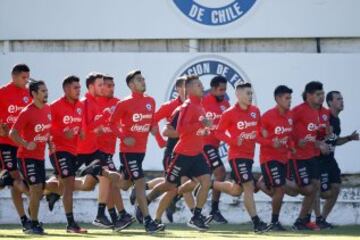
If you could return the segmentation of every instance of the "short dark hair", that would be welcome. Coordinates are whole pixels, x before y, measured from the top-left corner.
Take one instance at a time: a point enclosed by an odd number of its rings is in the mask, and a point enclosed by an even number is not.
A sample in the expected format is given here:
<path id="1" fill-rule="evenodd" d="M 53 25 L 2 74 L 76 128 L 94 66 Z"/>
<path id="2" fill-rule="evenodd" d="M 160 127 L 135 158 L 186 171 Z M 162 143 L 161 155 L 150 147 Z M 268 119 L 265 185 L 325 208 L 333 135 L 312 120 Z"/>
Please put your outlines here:
<path id="1" fill-rule="evenodd" d="M 227 79 L 224 77 L 220 75 L 216 75 L 218 76 L 213 77 L 210 82 L 210 87 L 213 87 L 211 88 L 215 87 L 215 88 L 219 86 L 222 83 L 226 84 L 227 83 Z"/>
<path id="2" fill-rule="evenodd" d="M 106 74 L 104 75 L 103 76 L 104 81 L 105 80 L 109 80 L 113 81 L 115 79 L 111 76 Z"/>
<path id="3" fill-rule="evenodd" d="M 45 85 L 45 82 L 41 80 L 39 80 L 31 79 L 29 85 L 29 90 L 30 96 L 34 97 L 33 96 L 32 91 L 33 93 L 33 91 L 37 93 L 41 85 Z"/>
<path id="4" fill-rule="evenodd" d="M 30 72 L 30 68 L 25 64 L 16 64 L 13 68 L 11 73 L 14 75 L 14 74 L 18 74 L 22 72 Z"/>
<path id="5" fill-rule="evenodd" d="M 126 82 L 128 86 L 129 84 L 133 79 L 136 75 L 141 74 L 141 70 L 135 69 L 137 70 L 133 70 L 128 73 L 126 77 Z"/>
<path id="6" fill-rule="evenodd" d="M 304 101 L 306 101 L 306 95 L 308 94 L 312 94 L 319 90 L 323 90 L 323 84 L 321 82 L 317 81 L 312 81 L 306 84 L 305 89 L 302 95 Z"/>
<path id="7" fill-rule="evenodd" d="M 290 88 L 284 85 L 280 85 L 276 87 L 274 91 L 274 97 L 280 96 L 284 94 L 292 94 L 293 92 L 294 91 Z"/>
<path id="8" fill-rule="evenodd" d="M 330 102 L 332 102 L 334 98 L 334 94 L 341 94 L 340 91 L 334 90 L 329 92 L 328 92 L 326 96 L 326 101 L 328 106 L 330 107 Z"/>
<path id="9" fill-rule="evenodd" d="M 74 75 L 72 75 L 65 77 L 65 79 L 63 81 L 62 85 L 63 89 L 67 86 L 72 84 L 74 82 L 80 82 L 80 78 Z"/>
<path id="10" fill-rule="evenodd" d="M 175 86 L 176 88 L 184 86 L 186 80 L 186 76 L 182 76 L 176 79 Z"/>
<path id="11" fill-rule="evenodd" d="M 199 80 L 199 77 L 196 75 L 187 75 L 185 79 L 185 87 L 189 86 L 193 81 L 198 80 Z"/>
<path id="12" fill-rule="evenodd" d="M 103 74 L 95 72 L 90 72 L 92 73 L 89 73 L 86 79 L 86 87 L 89 88 L 89 86 L 95 83 L 96 79 L 101 78 L 103 78 Z"/>
<path id="13" fill-rule="evenodd" d="M 251 88 L 252 87 L 251 83 L 247 82 L 241 82 L 237 84 L 235 88 L 237 91 L 238 89 Z"/>

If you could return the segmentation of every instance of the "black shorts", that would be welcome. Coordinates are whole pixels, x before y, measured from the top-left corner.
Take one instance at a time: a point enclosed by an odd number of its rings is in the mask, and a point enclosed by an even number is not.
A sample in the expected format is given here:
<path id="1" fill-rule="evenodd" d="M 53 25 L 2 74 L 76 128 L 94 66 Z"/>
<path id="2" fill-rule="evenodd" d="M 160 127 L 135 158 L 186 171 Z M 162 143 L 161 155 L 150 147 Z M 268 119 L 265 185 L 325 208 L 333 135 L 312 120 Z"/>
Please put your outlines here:
<path id="1" fill-rule="evenodd" d="M 174 153 L 169 167 L 168 168 L 166 174 L 166 180 L 171 183 L 179 185 L 181 182 L 181 177 L 186 176 L 190 178 L 195 178 L 203 175 L 210 174 L 210 166 L 203 153 L 195 156 L 188 156 L 180 154 L 176 154 Z"/>
<path id="2" fill-rule="evenodd" d="M 163 167 L 165 174 L 167 170 L 170 165 L 172 158 L 172 151 L 171 151 L 167 149 L 164 152 L 163 160 L 162 164 L 163 162 Z"/>
<path id="3" fill-rule="evenodd" d="M 59 151 L 54 153 L 50 155 L 50 160 L 52 165 L 54 169 L 54 172 L 56 176 L 60 176 L 62 178 L 70 177 L 71 176 L 75 176 L 76 169 L 75 167 L 77 159 L 78 158 L 74 155 L 68 152 L 63 151 Z"/>
<path id="4" fill-rule="evenodd" d="M 213 171 L 219 167 L 225 166 L 224 165 L 222 161 L 219 153 L 219 149 L 211 145 L 205 145 L 204 148 L 204 152 L 207 158 L 210 163 L 211 167 L 212 172 Z"/>
<path id="5" fill-rule="evenodd" d="M 331 184 L 341 184 L 341 171 L 338 165 L 336 160 L 332 157 L 321 157 L 320 160 L 320 183 L 321 191 L 324 192 L 329 191 L 331 188 Z"/>
<path id="6" fill-rule="evenodd" d="M 120 159 L 121 163 L 120 172 L 124 173 L 125 180 L 132 180 L 132 181 L 140 179 L 144 177 L 144 175 L 142 167 L 142 163 L 144 159 L 145 155 L 145 153 L 120 153 Z"/>
<path id="7" fill-rule="evenodd" d="M 100 151 L 100 153 L 102 156 L 101 161 L 101 165 L 112 171 L 116 171 L 117 170 L 115 165 L 113 161 L 113 154 L 110 154 Z"/>
<path id="8" fill-rule="evenodd" d="M 250 182 L 248 181 L 253 181 L 253 177 L 252 170 L 253 160 L 251 159 L 246 159 L 238 158 L 229 161 L 231 168 L 231 175 L 233 179 L 236 183 L 240 185 L 243 183 Z"/>
<path id="9" fill-rule="evenodd" d="M 285 163 L 286 167 L 286 179 L 291 181 L 295 181 L 295 176 L 294 176 L 292 171 L 291 170 L 291 166 L 290 162 L 293 160 L 288 160 L 286 164 Z"/>
<path id="10" fill-rule="evenodd" d="M 5 144 L 1 144 L 0 147 L 0 154 L 1 168 L 9 171 L 13 171 L 18 170 L 18 160 L 16 156 L 17 156 L 17 147 Z"/>
<path id="11" fill-rule="evenodd" d="M 320 171 L 319 160 L 317 157 L 315 158 L 304 160 L 289 160 L 291 171 L 295 178 L 295 180 L 298 185 L 303 187 L 311 184 L 311 180 L 319 180 L 320 178 Z"/>
<path id="12" fill-rule="evenodd" d="M 83 164 L 86 166 L 87 166 L 93 162 L 97 160 L 99 161 L 99 164 L 101 164 L 103 157 L 103 156 L 98 150 L 93 153 L 89 154 L 78 154 L 76 158 L 75 171 L 77 171 Z"/>
<path id="13" fill-rule="evenodd" d="M 286 177 L 286 164 L 280 161 L 274 160 L 272 160 L 265 163 L 261 164 L 261 169 L 264 180 L 267 187 L 280 187 L 285 185 Z"/>
<path id="14" fill-rule="evenodd" d="M 24 178 L 29 185 L 40 184 L 44 184 L 46 179 L 45 170 L 45 160 L 41 160 L 26 158 L 24 159 L 20 159 L 19 161 L 21 168 L 21 172 Z"/>

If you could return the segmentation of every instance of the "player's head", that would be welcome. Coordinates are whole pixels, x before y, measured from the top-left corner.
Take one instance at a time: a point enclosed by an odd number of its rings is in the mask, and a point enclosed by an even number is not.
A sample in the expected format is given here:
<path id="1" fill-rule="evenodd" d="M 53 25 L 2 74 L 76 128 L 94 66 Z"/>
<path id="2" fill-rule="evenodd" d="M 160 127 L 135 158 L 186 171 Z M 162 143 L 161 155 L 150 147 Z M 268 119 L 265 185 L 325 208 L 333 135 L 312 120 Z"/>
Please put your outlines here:
<path id="1" fill-rule="evenodd" d="M 30 75 L 30 68 L 25 64 L 16 64 L 13 68 L 11 73 L 12 77 L 12 81 L 14 82 L 16 86 L 23 88 L 25 88 L 27 83 L 28 83 Z"/>
<path id="2" fill-rule="evenodd" d="M 239 103 L 243 104 L 244 105 L 249 106 L 252 104 L 253 92 L 251 83 L 246 82 L 242 82 L 238 84 L 237 84 L 235 89 L 235 93 Z"/>
<path id="3" fill-rule="evenodd" d="M 44 81 L 40 80 L 31 80 L 29 84 L 29 90 L 30 94 L 33 99 L 34 102 L 37 102 L 45 104 L 48 100 L 48 90 Z"/>
<path id="4" fill-rule="evenodd" d="M 102 96 L 103 80 L 103 76 L 101 73 L 91 72 L 93 73 L 89 73 L 86 79 L 86 86 L 90 94 L 96 97 L 98 96 Z"/>
<path id="5" fill-rule="evenodd" d="M 75 101 L 79 99 L 81 90 L 80 81 L 79 77 L 78 77 L 74 75 L 72 75 L 65 77 L 65 79 L 63 81 L 62 86 L 66 97 L 70 99 Z"/>
<path id="6" fill-rule="evenodd" d="M 127 86 L 129 87 L 132 92 L 144 93 L 146 90 L 145 78 L 143 76 L 140 70 L 132 70 L 127 74 L 126 79 Z"/>
<path id="7" fill-rule="evenodd" d="M 105 97 L 110 98 L 112 98 L 114 95 L 114 90 L 115 86 L 114 79 L 112 76 L 108 75 L 104 75 L 103 81 L 104 80 L 102 95 Z"/>
<path id="8" fill-rule="evenodd" d="M 215 96 L 218 101 L 222 101 L 225 97 L 227 88 L 227 79 L 224 77 L 219 75 L 214 77 L 210 80 L 211 94 Z"/>
<path id="9" fill-rule="evenodd" d="M 289 110 L 291 106 L 291 103 L 293 90 L 288 87 L 284 85 L 280 85 L 276 87 L 274 91 L 274 97 L 277 104 L 282 108 L 286 110 Z"/>
<path id="10" fill-rule="evenodd" d="M 189 97 L 190 96 L 202 97 L 204 92 L 204 88 L 198 76 L 194 75 L 190 75 L 186 77 L 185 84 L 186 93 Z"/>
<path id="11" fill-rule="evenodd" d="M 319 107 L 323 104 L 324 100 L 324 94 L 323 85 L 321 82 L 315 81 L 313 81 L 306 84 L 305 89 L 303 95 L 303 99 L 304 101 L 309 103 L 312 105 Z"/>
<path id="12" fill-rule="evenodd" d="M 344 108 L 344 103 L 342 94 L 338 91 L 336 91 L 334 90 L 327 93 L 326 98 L 327 105 L 332 109 L 336 111 L 341 112 Z"/>
<path id="13" fill-rule="evenodd" d="M 175 89 L 178 94 L 182 97 L 185 98 L 185 83 L 187 76 L 182 76 L 178 78 L 177 77 L 175 84 Z"/>

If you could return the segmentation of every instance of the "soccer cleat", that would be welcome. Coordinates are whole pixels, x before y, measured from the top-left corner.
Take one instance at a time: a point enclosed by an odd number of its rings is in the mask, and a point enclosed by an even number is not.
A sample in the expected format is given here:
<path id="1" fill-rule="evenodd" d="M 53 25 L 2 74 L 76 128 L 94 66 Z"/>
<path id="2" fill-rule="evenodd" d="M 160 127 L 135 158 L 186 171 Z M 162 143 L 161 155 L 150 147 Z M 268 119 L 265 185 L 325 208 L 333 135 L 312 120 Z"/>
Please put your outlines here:
<path id="1" fill-rule="evenodd" d="M 163 221 L 156 219 L 153 221 L 157 224 L 161 224 L 165 226 L 164 227 L 161 231 L 165 231 L 166 225 L 161 222 Z"/>
<path id="2" fill-rule="evenodd" d="M 38 223 L 36 226 L 31 226 L 31 228 L 27 231 L 24 233 L 38 235 L 42 235 L 45 234 L 41 224 Z"/>
<path id="3" fill-rule="evenodd" d="M 86 229 L 81 227 L 76 223 L 75 222 L 69 225 L 67 225 L 66 230 L 67 233 L 74 233 L 83 234 L 87 233 L 87 230 Z"/>
<path id="4" fill-rule="evenodd" d="M 333 225 L 329 223 L 323 218 L 319 219 L 316 220 L 316 224 L 321 230 L 324 229 L 333 229 L 334 227 Z"/>
<path id="5" fill-rule="evenodd" d="M 60 195 L 59 195 L 55 193 L 51 193 L 46 195 L 46 199 L 48 203 L 49 210 L 52 211 L 53 211 L 54 206 L 56 202 L 60 199 Z"/>
<path id="6" fill-rule="evenodd" d="M 115 223 L 114 224 L 114 231 L 118 232 L 123 231 L 121 230 L 128 228 L 131 224 L 132 226 L 133 221 L 132 217 L 129 213 L 128 215 L 124 214 L 121 218 L 119 215 Z"/>
<path id="7" fill-rule="evenodd" d="M 135 205 L 136 199 L 136 194 L 135 187 L 133 187 L 131 191 L 129 199 L 131 204 L 131 205 Z"/>
<path id="8" fill-rule="evenodd" d="M 267 227 L 267 231 L 286 231 L 286 229 L 282 226 L 280 222 L 275 222 L 277 223 L 270 223 Z"/>
<path id="9" fill-rule="evenodd" d="M 257 233 L 263 233 L 268 231 L 268 227 L 267 224 L 261 221 L 260 221 L 256 224 L 254 224 L 254 232 Z"/>
<path id="10" fill-rule="evenodd" d="M 159 224 L 152 220 L 151 220 L 148 222 L 144 224 L 146 232 L 151 233 L 151 234 L 154 233 L 161 231 L 164 231 L 165 227 L 165 225 L 163 224 Z"/>
<path id="11" fill-rule="evenodd" d="M 228 222 L 221 213 L 220 210 L 214 210 L 216 211 L 211 211 L 210 214 L 211 215 L 213 216 L 213 221 L 217 222 L 215 223 L 223 224 L 227 224 Z"/>
<path id="12" fill-rule="evenodd" d="M 200 215 L 198 216 L 193 216 L 187 223 L 188 226 L 192 228 L 196 229 L 200 231 L 206 231 L 210 228 L 204 223 L 204 218 Z"/>
<path id="13" fill-rule="evenodd" d="M 138 223 L 143 224 L 143 215 L 141 210 L 139 206 L 137 204 L 135 207 L 135 217 Z"/>
<path id="14" fill-rule="evenodd" d="M 315 224 L 311 222 L 305 223 L 303 223 L 305 222 L 299 219 L 298 218 L 294 224 L 293 223 L 292 229 L 296 231 L 302 231 L 306 230 L 315 231 L 319 230 L 318 226 Z"/>
<path id="15" fill-rule="evenodd" d="M 31 230 L 31 226 L 32 226 L 31 222 L 28 218 L 23 224 L 22 222 L 22 227 L 23 227 L 22 231 L 25 233 L 29 232 Z"/>
<path id="16" fill-rule="evenodd" d="M 104 215 L 105 216 L 97 216 L 95 220 L 92 223 L 93 225 L 104 228 L 112 228 L 113 226 L 113 225 L 109 219 Z"/>

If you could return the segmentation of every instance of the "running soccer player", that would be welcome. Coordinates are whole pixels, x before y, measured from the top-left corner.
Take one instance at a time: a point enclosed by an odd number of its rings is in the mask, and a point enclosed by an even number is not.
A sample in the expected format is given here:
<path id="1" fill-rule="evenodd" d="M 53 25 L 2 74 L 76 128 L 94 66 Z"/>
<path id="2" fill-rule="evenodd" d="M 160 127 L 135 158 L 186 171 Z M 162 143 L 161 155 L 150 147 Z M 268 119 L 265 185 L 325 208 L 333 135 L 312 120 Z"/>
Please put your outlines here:
<path id="1" fill-rule="evenodd" d="M 234 183 L 226 182 L 221 182 L 215 181 L 213 184 L 213 189 L 216 189 L 234 196 L 239 195 L 244 191 L 244 201 L 245 207 L 252 220 L 255 232 L 265 232 L 267 228 L 267 224 L 260 220 L 257 214 L 254 198 L 254 194 L 255 186 L 252 172 L 252 168 L 256 142 L 257 138 L 257 132 L 260 122 L 260 112 L 258 108 L 252 104 L 252 94 L 253 96 L 252 85 L 249 83 L 239 83 L 236 87 L 235 93 L 238 100 L 236 104 L 225 111 L 222 116 L 214 135 L 220 140 L 228 144 L 229 148 L 228 158 L 232 171 L 232 176 L 235 182 Z"/>
<path id="2" fill-rule="evenodd" d="M 45 184 L 45 163 L 44 159 L 46 143 L 49 143 L 51 123 L 51 113 L 49 105 L 47 105 L 48 91 L 44 81 L 34 81 L 29 84 L 29 89 L 32 99 L 33 97 L 32 103 L 25 107 L 20 113 L 10 131 L 10 138 L 19 146 L 17 154 L 21 164 L 21 171 L 29 186 L 30 190 L 30 198 L 29 205 L 31 221 L 31 228 L 26 233 L 39 234 L 43 234 L 44 231 L 38 220 L 38 214 L 39 206 Z"/>
<path id="3" fill-rule="evenodd" d="M 31 102 L 31 99 L 28 88 L 26 86 L 29 80 L 30 70 L 28 66 L 24 64 L 18 64 L 13 67 L 11 74 L 12 81 L 0 88 L 0 161 L 3 169 L 7 169 L 2 178 L 2 183 L 7 183 L 12 184 L 11 191 L 12 200 L 20 218 L 23 229 L 25 231 L 29 230 L 31 226 L 31 223 L 25 213 L 23 203 L 22 192 L 27 192 L 28 190 L 23 181 L 18 169 L 18 160 L 16 156 L 17 154 L 18 146 L 9 136 L 9 131 L 13 125 L 22 109 Z M 4 181 L 5 179 L 9 181 Z"/>
<path id="4" fill-rule="evenodd" d="M 136 198 L 138 204 L 144 217 L 143 221 L 145 226 L 145 231 L 152 233 L 160 231 L 164 229 L 164 225 L 155 223 L 149 214 L 145 193 L 145 180 L 142 165 L 145 155 L 148 137 L 150 132 L 155 135 L 158 131 L 158 127 L 154 120 L 155 104 L 155 100 L 151 97 L 145 95 L 146 87 L 145 80 L 140 70 L 134 70 L 129 72 L 126 78 L 126 82 L 131 91 L 131 95 L 118 103 L 115 110 L 110 119 L 110 126 L 112 131 L 120 140 L 120 150 L 121 170 L 125 181 L 117 187 L 127 190 L 133 183 L 135 184 Z"/>

